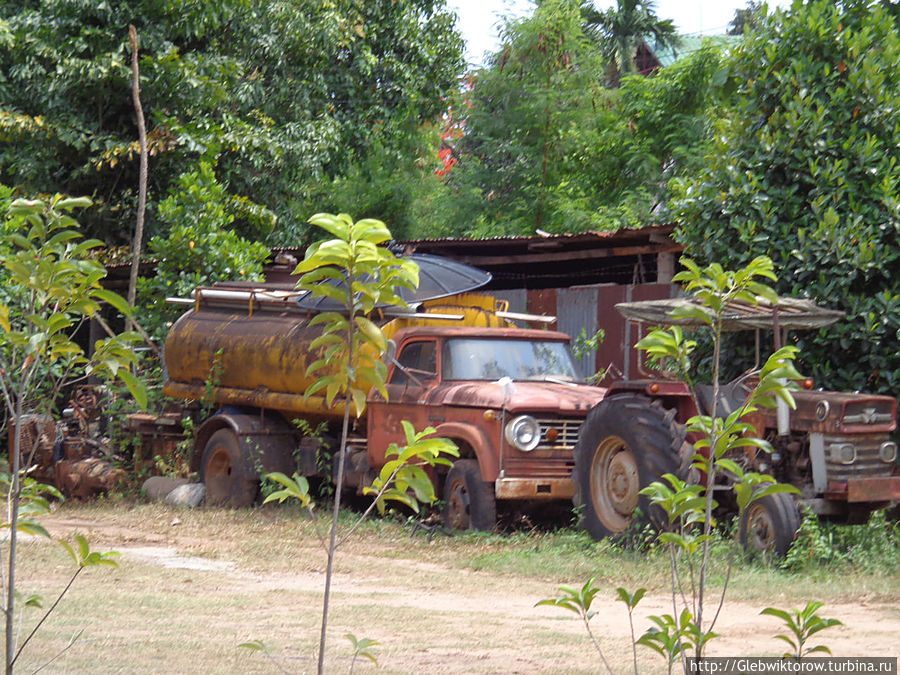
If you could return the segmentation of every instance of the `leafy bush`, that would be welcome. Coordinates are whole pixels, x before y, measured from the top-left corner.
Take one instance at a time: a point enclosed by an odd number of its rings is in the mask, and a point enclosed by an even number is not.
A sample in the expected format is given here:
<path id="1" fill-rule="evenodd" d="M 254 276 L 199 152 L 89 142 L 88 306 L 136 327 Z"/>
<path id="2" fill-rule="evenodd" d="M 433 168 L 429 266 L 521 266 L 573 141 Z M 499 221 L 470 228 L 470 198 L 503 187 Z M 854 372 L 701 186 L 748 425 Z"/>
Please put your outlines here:
<path id="1" fill-rule="evenodd" d="M 804 369 L 826 385 L 838 389 L 866 389 L 887 393 L 896 392 L 900 383 L 900 153 L 897 110 L 900 104 L 900 36 L 891 17 L 878 4 L 822 1 L 794 4 L 789 13 L 778 12 L 762 19 L 759 31 L 748 33 L 730 62 L 729 101 L 722 111 L 704 168 L 694 176 L 673 183 L 672 211 L 680 223 L 679 235 L 695 259 L 731 266 L 763 253 L 773 259 L 779 272 L 778 292 L 785 295 L 808 297 L 847 313 L 846 321 L 829 329 L 797 337 Z"/>
<path id="2" fill-rule="evenodd" d="M 783 562 L 784 568 L 798 572 L 807 572 L 816 568 L 856 568 L 866 573 L 883 574 L 894 574 L 900 571 L 900 523 L 888 521 L 884 511 L 875 512 L 864 525 L 839 525 L 822 521 L 809 511 L 805 511 L 797 539 Z"/>
<path id="3" fill-rule="evenodd" d="M 166 236 L 153 236 L 148 245 L 149 255 L 156 260 L 155 275 L 139 278 L 137 304 L 141 307 L 140 320 L 145 329 L 156 338 L 162 339 L 171 323 L 185 308 L 165 304 L 165 297 L 186 297 L 198 286 L 211 284 L 220 280 L 259 280 L 262 275 L 262 266 L 270 252 L 262 243 L 248 241 L 227 228 L 236 218 L 229 205 L 230 197 L 208 164 L 201 164 L 199 170 L 180 176 L 177 189 L 158 205 L 159 217 L 170 225 Z"/>

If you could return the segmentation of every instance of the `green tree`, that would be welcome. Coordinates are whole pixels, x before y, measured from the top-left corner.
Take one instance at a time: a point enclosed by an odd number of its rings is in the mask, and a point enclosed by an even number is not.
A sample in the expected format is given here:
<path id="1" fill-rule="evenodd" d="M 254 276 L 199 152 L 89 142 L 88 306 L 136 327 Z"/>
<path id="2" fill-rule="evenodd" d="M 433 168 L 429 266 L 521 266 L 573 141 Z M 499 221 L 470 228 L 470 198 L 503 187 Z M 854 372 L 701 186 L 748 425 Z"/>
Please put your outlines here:
<path id="1" fill-rule="evenodd" d="M 449 214 L 456 228 L 437 232 L 453 235 L 533 234 L 537 228 L 552 232 L 576 232 L 642 225 L 667 219 L 668 183 L 673 177 L 690 173 L 701 161 L 709 132 L 707 108 L 714 103 L 722 71 L 721 48 L 712 42 L 650 78 L 639 76 L 625 77 L 620 89 L 603 88 L 604 60 L 584 35 L 577 4 L 562 0 L 543 3 L 532 17 L 508 22 L 503 47 L 489 66 L 475 74 L 471 87 L 453 107 L 462 115 L 463 137 L 451 142 L 457 163 L 445 176 L 450 193 L 435 195 L 432 201 Z"/>
<path id="2" fill-rule="evenodd" d="M 433 237 L 447 230 L 452 219 L 443 204 L 449 191 L 436 173 L 438 166 L 437 155 L 440 138 L 436 126 L 432 124 L 421 125 L 410 120 L 402 147 L 387 147 L 377 138 L 372 140 L 365 154 L 341 175 L 333 178 L 325 176 L 308 187 L 306 198 L 308 212 L 322 211 L 336 212 L 343 208 L 384 221 L 390 220 L 392 236 L 400 240 L 421 237 Z"/>
<path id="3" fill-rule="evenodd" d="M 730 35 L 742 35 L 746 29 L 755 29 L 758 25 L 762 2 L 755 0 L 748 0 L 746 7 L 736 9 L 733 19 L 730 21 L 727 33 Z"/>
<path id="4" fill-rule="evenodd" d="M 897 145 L 900 96 L 900 37 L 890 16 L 877 4 L 865 2 L 829 2 L 821 0 L 762 17 L 759 30 L 748 33 L 731 60 L 729 107 L 720 111 L 712 143 L 701 171 L 676 183 L 671 208 L 680 224 L 680 237 L 695 259 L 731 264 L 752 255 L 769 255 L 781 271 L 778 291 L 784 295 L 807 297 L 848 313 L 846 322 L 795 341 L 804 357 L 804 371 L 813 373 L 820 382 L 837 389 L 866 389 L 887 393 L 896 392 L 900 378 L 900 149 Z"/>
<path id="5" fill-rule="evenodd" d="M 636 74 L 635 55 L 640 45 L 652 37 L 655 47 L 676 47 L 679 42 L 673 20 L 658 18 L 653 0 L 616 0 L 616 6 L 601 12 L 594 7 L 594 0 L 585 0 L 581 6 L 581 14 L 584 22 L 585 32 L 601 49 L 610 65 L 613 75 L 611 79 L 616 80 L 624 76 Z"/>
<path id="6" fill-rule="evenodd" d="M 201 0 L 161 3 L 149 0 L 78 3 L 57 0 L 50 2 L 0 2 L 0 176 L 1 180 L 30 192 L 45 189 L 71 194 L 90 194 L 98 206 L 85 221 L 87 231 L 114 244 L 129 243 L 137 203 L 138 159 L 137 125 L 131 105 L 128 24 L 134 24 L 141 40 L 141 98 L 148 123 L 150 169 L 148 237 L 161 232 L 152 207 L 182 175 L 196 170 L 201 158 L 213 167 L 232 197 L 240 196 L 279 215 L 281 225 L 274 230 L 270 220 L 252 221 L 228 199 L 236 217 L 233 226 L 244 236 L 294 244 L 306 234 L 308 184 L 339 176 L 368 157 L 372 140 L 397 153 L 407 144 L 411 126 L 437 118 L 443 109 L 442 96 L 454 87 L 462 65 L 462 41 L 442 0 L 374 1 L 274 0 Z"/>
<path id="7" fill-rule="evenodd" d="M 342 534 L 338 530 L 351 410 L 359 417 L 365 412 L 368 392 L 374 388 L 387 398 L 387 366 L 381 358 L 387 348 L 387 339 L 379 326 L 370 318 L 378 306 L 407 306 L 399 293 L 401 289 L 415 290 L 419 283 L 419 269 L 414 261 L 397 257 L 382 245 L 391 240 L 391 234 L 383 222 L 372 219 L 353 220 L 348 214 L 335 215 L 319 213 L 309 221 L 327 231 L 334 238 L 312 244 L 295 272 L 302 274 L 298 287 L 332 301 L 335 310 L 321 312 L 311 319 L 310 325 L 322 324 L 322 334 L 309 344 L 317 357 L 307 368 L 307 374 L 318 377 L 304 395 L 323 392 L 329 407 L 337 401 L 343 404 L 343 417 L 330 528 L 327 538 L 323 537 L 327 558 L 318 658 L 318 674 L 324 673 L 327 630 L 335 553 L 375 507 L 383 512 L 386 500 L 399 501 L 417 512 L 419 502 L 432 503 L 437 499 L 429 472 L 437 466 L 449 466 L 450 462 L 444 455 L 459 456 L 455 444 L 446 439 L 432 437 L 436 429 L 429 427 L 417 432 L 409 422 L 403 421 L 406 445 L 401 448 L 392 443 L 385 454 L 389 458 L 365 493 L 374 496 L 373 502 L 348 531 Z M 283 488 L 267 496 L 266 502 L 296 499 L 312 510 L 307 479 L 297 474 L 290 478 L 278 472 L 266 476 Z M 354 647 L 354 657 L 374 643 L 347 635 Z M 268 654 L 265 644 L 257 641 L 241 645 Z"/>
<path id="8" fill-rule="evenodd" d="M 598 138 L 593 146 L 583 148 L 582 154 L 586 159 L 584 170 L 599 205 L 594 224 L 605 224 L 605 229 L 623 226 L 639 226 L 669 221 L 668 202 L 670 194 L 669 183 L 674 178 L 692 175 L 702 164 L 709 141 L 709 110 L 716 105 L 724 75 L 722 47 L 708 40 L 699 50 L 658 71 L 653 77 L 632 76 L 624 78 L 620 88 L 609 93 L 610 104 L 599 111 L 597 116 Z"/>
<path id="9" fill-rule="evenodd" d="M 459 144 L 460 164 L 450 173 L 447 181 L 458 198 L 457 209 L 476 221 L 466 223 L 471 234 L 532 234 L 536 228 L 559 232 L 573 226 L 566 214 L 572 211 L 570 204 L 590 200 L 577 176 L 583 166 L 575 150 L 591 144 L 603 60 L 583 35 L 577 5 L 570 0 L 549 0 L 539 5 L 533 16 L 509 21 L 503 31 L 504 43 L 489 67 L 478 72 L 469 93 L 466 132 Z"/>
<path id="10" fill-rule="evenodd" d="M 687 481 L 669 472 L 640 491 L 653 507 L 665 514 L 665 523 L 656 537 L 670 556 L 671 614 L 648 616 L 653 625 L 635 641 L 632 612 L 645 594 L 645 588 L 630 593 L 624 588 L 617 589 L 618 599 L 628 607 L 633 644 L 647 647 L 664 657 L 669 675 L 679 660 L 689 672 L 685 658 L 691 650 L 694 658 L 703 658 L 708 642 L 719 635 L 713 631 L 724 602 L 735 556 L 730 557 L 721 588 L 712 590 L 712 545 L 719 500 L 730 500 L 737 508 L 741 525 L 735 531 L 732 552 L 737 553 L 742 541 L 743 516 L 753 502 L 800 492 L 794 486 L 777 483 L 773 477 L 748 470 L 744 458 L 745 448 L 771 453 L 770 443 L 755 436 L 759 431 L 744 419 L 761 407 L 774 407 L 778 401 L 792 408 L 796 405 L 790 390 L 800 376 L 793 365 L 797 347 L 785 346 L 772 353 L 758 370 L 742 404 L 726 413 L 719 405 L 723 356 L 721 351 L 725 322 L 734 302 L 751 307 L 779 301 L 768 282 L 776 280 L 771 259 L 761 256 L 733 272 L 714 262 L 703 269 L 686 256 L 680 260 L 684 269 L 673 278 L 681 282 L 692 301 L 670 311 L 668 328 L 656 328 L 634 346 L 647 352 L 650 362 L 671 370 L 688 385 L 697 413 L 684 425 L 695 452 L 690 459 L 690 473 L 703 477 L 703 481 Z M 564 607 L 581 615 L 590 636 L 590 606 L 598 591 L 591 577 L 581 590 L 562 586 L 563 595 L 537 603 Z M 711 409 L 705 410 L 698 395 L 696 366 L 697 334 L 705 334 L 713 345 Z M 594 447 L 582 437 L 575 449 L 574 480 L 581 486 L 592 470 Z M 712 594 L 717 610 L 707 612 Z M 764 611 L 781 617 L 780 610 L 770 608 Z M 637 655 L 633 653 L 634 672 L 638 674 Z M 677 471 L 688 477 L 686 467 Z M 695 329 L 687 332 L 682 325 Z"/>

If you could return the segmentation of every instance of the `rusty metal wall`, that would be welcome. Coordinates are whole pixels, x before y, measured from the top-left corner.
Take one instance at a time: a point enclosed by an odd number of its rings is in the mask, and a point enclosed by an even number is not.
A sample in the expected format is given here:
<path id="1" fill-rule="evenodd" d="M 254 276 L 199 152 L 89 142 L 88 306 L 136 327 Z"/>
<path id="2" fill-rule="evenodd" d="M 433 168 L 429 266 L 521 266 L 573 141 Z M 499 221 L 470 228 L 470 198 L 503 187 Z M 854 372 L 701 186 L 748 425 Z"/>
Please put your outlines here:
<path id="1" fill-rule="evenodd" d="M 601 286 L 578 286 L 569 288 L 559 289 L 557 297 L 557 325 L 559 330 L 568 334 L 574 339 L 584 330 L 590 338 L 598 328 L 598 299 Z M 585 378 L 595 374 L 594 360 L 588 355 L 575 361 L 581 377 Z"/>
<path id="2" fill-rule="evenodd" d="M 633 345 L 639 339 L 634 326 L 629 324 L 614 308 L 618 302 L 671 298 L 677 296 L 680 286 L 666 283 L 651 283 L 634 285 L 605 284 L 557 289 L 532 289 L 527 291 L 526 312 L 558 316 L 557 329 L 575 338 L 584 327 L 591 336 L 601 327 L 606 331 L 605 340 L 601 343 L 593 362 L 587 357 L 578 364 L 583 375 L 590 375 L 601 369 L 610 369 L 602 384 L 626 377 L 637 378 L 642 377 Z M 512 298 L 515 291 L 492 292 L 498 297 L 509 297 L 511 311 L 520 311 L 513 308 Z"/>
<path id="3" fill-rule="evenodd" d="M 557 289 L 531 289 L 527 291 L 527 313 L 542 314 L 550 316 L 556 316 L 557 310 Z"/>
<path id="4" fill-rule="evenodd" d="M 615 309 L 615 303 L 669 298 L 676 296 L 680 289 L 679 285 L 654 283 L 624 286 L 612 285 L 599 287 L 598 314 L 600 324 L 606 331 L 606 338 L 597 353 L 598 368 L 609 368 L 608 376 L 601 383 L 608 383 L 617 379 L 634 379 L 643 377 L 639 364 L 639 354 L 632 347 L 642 336 L 637 334 L 636 326 L 626 321 Z"/>
<path id="5" fill-rule="evenodd" d="M 508 301 L 509 304 L 508 311 L 525 313 L 529 311 L 527 307 L 528 304 L 527 289 L 509 289 L 507 290 L 493 290 L 489 293 L 498 299 Z"/>

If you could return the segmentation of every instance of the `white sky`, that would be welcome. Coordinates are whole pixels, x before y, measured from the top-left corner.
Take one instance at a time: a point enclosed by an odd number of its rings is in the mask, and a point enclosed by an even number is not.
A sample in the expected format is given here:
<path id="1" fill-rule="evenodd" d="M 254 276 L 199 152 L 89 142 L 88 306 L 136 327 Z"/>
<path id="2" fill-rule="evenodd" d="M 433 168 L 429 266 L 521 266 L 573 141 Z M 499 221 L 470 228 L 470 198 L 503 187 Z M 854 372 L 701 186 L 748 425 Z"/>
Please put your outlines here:
<path id="1" fill-rule="evenodd" d="M 478 64 L 485 51 L 493 51 L 497 48 L 500 17 L 510 15 L 518 17 L 530 14 L 535 6 L 528 0 L 447 0 L 448 7 L 456 11 L 459 18 L 458 25 L 467 43 L 467 58 L 470 63 Z M 681 34 L 695 34 L 712 35 L 724 33 L 736 10 L 747 6 L 746 0 L 655 0 L 656 14 L 663 19 L 672 19 Z M 784 7 L 790 5 L 790 0 L 768 0 L 769 8 Z M 615 0 L 594 0 L 597 8 L 603 10 L 615 4 Z"/>

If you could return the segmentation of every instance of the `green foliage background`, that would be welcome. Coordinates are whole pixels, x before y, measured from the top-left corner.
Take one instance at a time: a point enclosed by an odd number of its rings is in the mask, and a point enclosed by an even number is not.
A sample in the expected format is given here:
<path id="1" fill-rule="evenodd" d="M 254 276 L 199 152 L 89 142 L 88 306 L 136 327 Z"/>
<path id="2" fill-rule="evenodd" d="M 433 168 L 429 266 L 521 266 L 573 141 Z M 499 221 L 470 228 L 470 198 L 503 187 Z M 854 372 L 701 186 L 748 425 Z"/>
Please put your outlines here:
<path id="1" fill-rule="evenodd" d="M 796 343 L 803 356 L 803 369 L 831 388 L 896 393 L 900 378 L 900 212 L 900 148 L 897 144 L 900 101 L 900 41 L 894 21 L 880 6 L 857 2 L 835 3 L 820 0 L 763 18 L 758 32 L 748 32 L 730 62 L 730 90 L 702 168 L 697 174 L 675 182 L 672 211 L 679 224 L 681 238 L 694 258 L 730 265 L 763 253 L 775 260 L 781 294 L 811 298 L 847 313 L 846 321 L 818 333 L 797 333 Z"/>
<path id="2" fill-rule="evenodd" d="M 142 281 L 143 313 L 158 336 L 171 316 L 157 305 L 164 295 L 184 295 L 191 285 L 223 278 L 257 278 L 265 246 L 302 246 L 311 240 L 306 221 L 313 212 L 344 212 L 385 221 L 398 239 L 584 232 L 675 221 L 692 258 L 734 268 L 763 253 L 775 260 L 781 294 L 806 297 L 847 312 L 848 321 L 818 334 L 797 334 L 804 370 L 829 387 L 896 393 L 900 374 L 900 270 L 897 124 L 900 44 L 897 4 L 863 0 L 795 2 L 788 11 L 742 17 L 747 30 L 738 42 L 709 41 L 652 76 L 610 77 L 613 57 L 636 40 L 598 29 L 600 16 L 575 0 L 543 0 L 530 16 L 502 21 L 500 50 L 483 66 L 463 77 L 462 42 L 443 0 L 288 0 L 114 0 L 98 3 L 64 0 L 0 1 L 0 181 L 25 196 L 54 192 L 90 196 L 96 206 L 81 218 L 86 233 L 116 246 L 129 243 L 135 219 L 138 161 L 127 28 L 133 22 L 140 37 L 141 96 L 148 121 L 150 149 L 149 255 L 160 261 L 157 278 Z M 604 26 L 629 25 L 627 1 L 603 14 Z"/>
<path id="3" fill-rule="evenodd" d="M 639 76 L 623 77 L 621 88 L 606 87 L 609 62 L 585 30 L 579 4 L 570 0 L 547 0 L 531 16 L 506 23 L 501 49 L 487 66 L 477 71 L 455 108 L 463 112 L 465 133 L 454 148 L 458 163 L 446 178 L 450 191 L 440 206 L 450 214 L 442 234 L 457 236 L 533 235 L 536 228 L 555 233 L 634 227 L 667 220 L 667 181 L 692 169 L 703 154 L 707 126 L 706 111 L 715 92 L 714 84 L 721 70 L 721 50 L 712 42 L 650 78 Z"/>
<path id="4" fill-rule="evenodd" d="M 99 205 L 83 223 L 88 232 L 113 244 L 129 243 L 137 200 L 138 153 L 136 124 L 131 98 L 131 74 L 128 24 L 136 25 L 140 40 L 141 97 L 148 125 L 151 160 L 149 236 L 166 231 L 154 216 L 157 202 L 202 160 L 212 165 L 229 195 L 246 198 L 233 226 L 243 234 L 269 243 L 298 245 L 307 237 L 306 219 L 319 208 L 308 203 L 318 184 L 365 164 L 372 146 L 389 153 L 408 147 L 420 124 L 438 117 L 462 67 L 462 42 L 441 0 L 368 0 L 362 3 L 345 0 L 149 0 L 94 2 L 19 0 L 0 2 L 0 181 L 31 194 L 48 191 L 90 196 Z M 271 218 L 247 217 L 264 208 L 278 216 L 278 227 Z"/>

